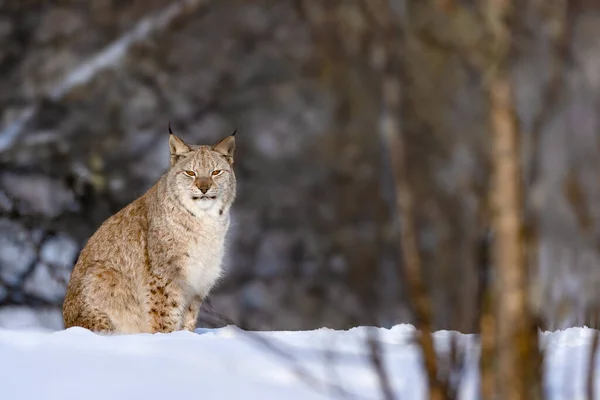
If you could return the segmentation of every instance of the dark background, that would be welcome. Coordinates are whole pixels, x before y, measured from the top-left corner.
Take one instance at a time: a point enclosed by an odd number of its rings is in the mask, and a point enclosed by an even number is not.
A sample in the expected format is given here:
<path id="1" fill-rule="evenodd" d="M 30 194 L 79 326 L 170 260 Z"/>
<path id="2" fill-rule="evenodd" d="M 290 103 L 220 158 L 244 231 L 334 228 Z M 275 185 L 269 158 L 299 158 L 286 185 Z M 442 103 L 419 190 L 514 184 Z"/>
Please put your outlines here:
<path id="1" fill-rule="evenodd" d="M 234 207 L 226 276 L 203 308 L 201 325 L 216 326 L 232 323 L 248 329 L 292 330 L 327 327 L 339 329 L 368 324 L 387 326 L 410 321 L 399 254 L 399 229 L 387 149 L 379 134 L 380 112 L 376 72 L 367 67 L 378 56 L 364 45 L 374 33 L 360 1 L 224 0 L 168 1 L 164 0 L 24 1 L 0 0 L 0 327 L 62 327 L 60 307 L 71 268 L 86 240 L 105 219 L 148 189 L 168 167 L 167 121 L 181 138 L 195 144 L 212 143 L 238 128 L 236 161 L 238 199 Z M 407 143 L 409 175 L 416 200 L 415 218 L 427 284 L 434 304 L 435 327 L 471 331 L 485 259 L 479 256 L 489 234 L 482 213 L 488 181 L 488 117 L 481 65 L 486 56 L 486 39 L 475 1 L 393 1 L 401 29 L 397 39 L 402 48 L 403 96 L 402 121 Z M 534 305 L 550 328 L 585 324 L 587 308 L 599 302 L 600 264 L 597 250 L 600 189 L 599 160 L 600 10 L 594 1 L 570 1 L 567 10 L 556 10 L 557 1 L 523 1 L 512 70 L 516 91 L 516 106 L 523 137 L 528 205 L 540 219 L 539 266 L 533 269 L 531 291 Z"/>

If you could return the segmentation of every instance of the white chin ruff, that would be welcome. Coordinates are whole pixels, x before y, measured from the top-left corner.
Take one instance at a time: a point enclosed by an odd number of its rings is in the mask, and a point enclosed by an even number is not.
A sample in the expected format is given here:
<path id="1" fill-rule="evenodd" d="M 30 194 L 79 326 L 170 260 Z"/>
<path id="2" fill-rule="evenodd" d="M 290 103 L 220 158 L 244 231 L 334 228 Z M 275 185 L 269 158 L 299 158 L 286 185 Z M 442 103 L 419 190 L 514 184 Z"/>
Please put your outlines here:
<path id="1" fill-rule="evenodd" d="M 216 199 L 203 199 L 191 200 L 193 201 L 194 209 L 196 209 L 204 211 L 211 209 L 217 205 L 218 201 L 218 199 L 214 198 Z"/>

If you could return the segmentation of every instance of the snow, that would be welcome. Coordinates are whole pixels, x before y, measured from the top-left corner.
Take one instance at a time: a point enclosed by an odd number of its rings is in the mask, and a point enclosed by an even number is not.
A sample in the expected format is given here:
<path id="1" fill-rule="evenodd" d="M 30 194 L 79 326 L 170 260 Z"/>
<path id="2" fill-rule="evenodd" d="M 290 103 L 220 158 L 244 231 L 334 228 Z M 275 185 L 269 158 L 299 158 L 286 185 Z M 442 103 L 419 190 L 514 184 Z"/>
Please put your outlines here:
<path id="1" fill-rule="evenodd" d="M 424 399 L 424 384 L 419 355 L 411 341 L 414 329 L 411 325 L 398 325 L 390 329 L 361 327 L 345 331 L 337 331 L 324 328 L 313 331 L 281 332 L 246 332 L 232 326 L 218 329 L 197 329 L 195 333 L 182 331 L 169 334 L 104 336 L 79 328 L 56 331 L 23 329 L 0 329 L 0 385 L 3 399 L 121 399 L 208 398 L 229 399 L 246 398 L 269 399 L 326 399 L 345 394 L 372 399 L 381 398 L 377 379 L 368 360 L 365 340 L 369 334 L 376 334 L 385 352 L 385 361 L 395 393 L 402 399 Z M 585 377 L 591 330 L 586 328 L 571 328 L 564 331 L 540 333 L 542 344 L 548 348 L 546 371 L 548 399 L 584 398 Z M 460 399 L 475 399 L 477 386 L 476 369 L 477 348 L 473 335 L 459 335 L 459 340 L 470 348 L 464 383 L 460 391 Z M 451 332 L 435 332 L 437 351 L 446 351 Z"/>

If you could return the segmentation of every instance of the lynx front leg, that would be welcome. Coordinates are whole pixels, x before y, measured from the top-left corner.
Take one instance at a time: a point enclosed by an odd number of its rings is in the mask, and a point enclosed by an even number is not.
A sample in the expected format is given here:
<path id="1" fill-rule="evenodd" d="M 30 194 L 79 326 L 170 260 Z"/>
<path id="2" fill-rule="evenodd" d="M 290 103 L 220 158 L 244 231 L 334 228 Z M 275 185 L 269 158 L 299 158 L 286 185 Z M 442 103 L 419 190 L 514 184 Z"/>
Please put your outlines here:
<path id="1" fill-rule="evenodd" d="M 201 296 L 196 296 L 190 303 L 188 307 L 185 312 L 184 327 L 185 330 L 188 330 L 193 332 L 197 325 L 197 320 L 199 312 L 202 302 Z"/>
<path id="2" fill-rule="evenodd" d="M 150 280 L 150 287 L 149 300 L 151 328 L 152 332 L 172 332 L 182 329 L 183 315 L 183 297 L 180 289 L 175 286 L 172 281 L 153 276 Z"/>

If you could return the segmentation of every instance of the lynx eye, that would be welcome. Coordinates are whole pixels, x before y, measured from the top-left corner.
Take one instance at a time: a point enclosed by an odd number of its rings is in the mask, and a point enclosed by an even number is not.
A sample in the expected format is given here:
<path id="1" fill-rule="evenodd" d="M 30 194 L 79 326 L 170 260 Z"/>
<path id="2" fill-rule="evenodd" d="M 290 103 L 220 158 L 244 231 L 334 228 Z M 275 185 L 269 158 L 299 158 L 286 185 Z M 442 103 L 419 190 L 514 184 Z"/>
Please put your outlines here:
<path id="1" fill-rule="evenodd" d="M 185 170 L 184 173 L 186 175 L 189 177 L 195 177 L 196 175 L 197 174 L 193 171 L 189 170 Z"/>
<path id="2" fill-rule="evenodd" d="M 216 176 L 222 173 L 224 171 L 220 170 L 215 170 L 212 172 L 212 176 Z"/>

